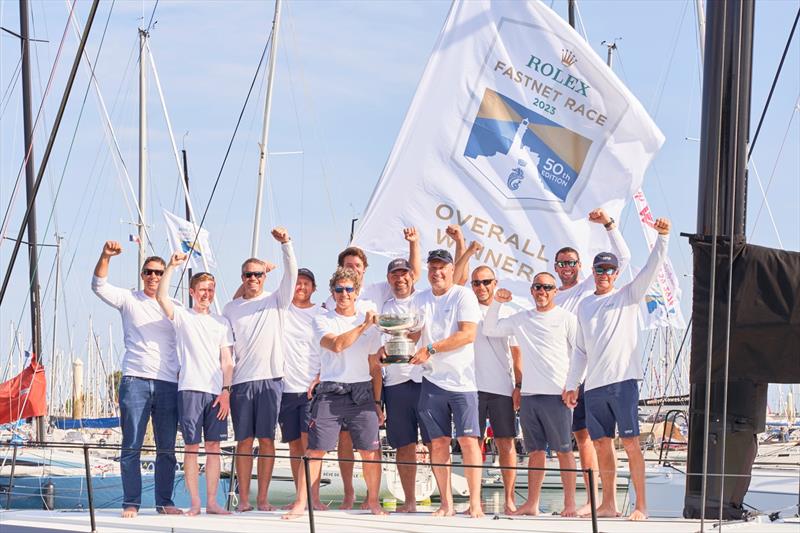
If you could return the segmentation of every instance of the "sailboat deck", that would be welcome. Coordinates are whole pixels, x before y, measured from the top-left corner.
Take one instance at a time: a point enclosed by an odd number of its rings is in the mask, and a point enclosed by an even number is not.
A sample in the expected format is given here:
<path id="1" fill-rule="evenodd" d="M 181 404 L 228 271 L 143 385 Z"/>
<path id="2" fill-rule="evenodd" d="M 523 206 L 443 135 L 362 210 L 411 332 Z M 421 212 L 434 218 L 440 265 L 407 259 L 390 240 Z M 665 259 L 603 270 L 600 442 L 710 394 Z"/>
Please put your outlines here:
<path id="1" fill-rule="evenodd" d="M 315 514 L 316 531 L 322 533 L 382 531 L 386 533 L 397 532 L 421 532 L 430 533 L 459 531 L 464 532 L 546 532 L 583 533 L 591 531 L 591 520 L 562 518 L 549 515 L 536 517 L 488 517 L 481 519 L 471 519 L 462 515 L 446 518 L 434 518 L 428 513 L 405 514 L 397 513 L 382 517 L 373 516 L 363 511 L 328 511 Z M 117 510 L 101 510 L 96 513 L 97 530 L 105 533 L 174 532 L 196 533 L 207 532 L 234 531 L 238 533 L 267 531 L 273 528 L 288 533 L 305 533 L 310 530 L 307 516 L 290 522 L 279 519 L 282 512 L 254 512 L 229 516 L 164 516 L 145 509 L 136 519 L 122 519 Z M 91 528 L 88 512 L 34 511 L 0 511 L 0 528 L 5 533 L 36 533 L 48 531 L 86 531 Z M 700 531 L 699 520 L 669 519 L 650 519 L 645 527 L 649 533 L 686 533 Z M 725 523 L 724 528 L 735 527 L 736 531 L 751 532 L 768 530 L 778 532 L 796 532 L 800 526 L 800 519 L 794 518 L 783 522 Z M 599 519 L 599 529 L 605 533 L 630 533 L 643 531 L 643 525 L 623 519 Z M 706 529 L 712 531 L 716 529 L 711 521 L 706 521 Z"/>

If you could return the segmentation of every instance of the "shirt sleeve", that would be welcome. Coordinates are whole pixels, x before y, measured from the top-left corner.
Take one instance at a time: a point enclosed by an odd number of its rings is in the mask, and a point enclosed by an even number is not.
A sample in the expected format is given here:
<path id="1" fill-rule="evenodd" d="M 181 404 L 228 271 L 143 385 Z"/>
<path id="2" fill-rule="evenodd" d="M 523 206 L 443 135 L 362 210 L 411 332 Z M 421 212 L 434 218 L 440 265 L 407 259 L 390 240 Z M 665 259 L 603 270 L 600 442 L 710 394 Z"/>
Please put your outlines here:
<path id="1" fill-rule="evenodd" d="M 130 290 L 117 287 L 109 283 L 107 277 L 101 277 L 93 276 L 91 286 L 93 291 L 102 301 L 118 310 L 120 310 L 131 293 Z"/>
<path id="2" fill-rule="evenodd" d="M 232 326 L 227 318 L 223 317 L 222 316 L 221 320 L 223 324 L 224 330 L 220 345 L 220 348 L 234 345 L 234 338 Z"/>
<path id="3" fill-rule="evenodd" d="M 574 340 L 569 369 L 565 386 L 566 390 L 575 390 L 584 380 L 587 364 L 587 355 L 583 336 L 579 320 L 574 320 Z"/>
<path id="4" fill-rule="evenodd" d="M 173 310 L 173 316 L 172 321 L 173 327 L 177 330 L 182 324 L 185 318 L 185 313 L 187 312 L 185 308 L 176 306 Z"/>
<path id="5" fill-rule="evenodd" d="M 283 309 L 288 309 L 292 301 L 297 280 L 297 276 L 298 267 L 293 248 L 292 242 L 289 241 L 281 245 L 284 272 L 279 286 L 276 292 L 277 306 Z"/>
<path id="6" fill-rule="evenodd" d="M 627 304 L 637 303 L 643 299 L 648 289 L 657 278 L 659 271 L 665 260 L 667 254 L 669 235 L 659 235 L 645 265 L 631 282 L 623 288 L 624 294 L 622 295 L 623 301 Z"/>
<path id="7" fill-rule="evenodd" d="M 618 269 L 620 273 L 624 272 L 630 264 L 631 256 L 630 250 L 619 228 L 616 226 L 608 232 L 612 252 L 617 256 L 619 262 Z"/>
<path id="8" fill-rule="evenodd" d="M 488 310 L 486 316 L 483 321 L 482 333 L 488 337 L 508 337 L 514 333 L 514 329 L 511 321 L 506 318 L 500 320 L 499 316 L 502 304 L 494 300 Z M 517 346 L 516 342 L 511 345 Z"/>
<path id="9" fill-rule="evenodd" d="M 457 307 L 457 322 L 471 322 L 477 324 L 482 320 L 482 315 L 478 301 L 472 292 L 462 288 Z"/>
<path id="10" fill-rule="evenodd" d="M 321 314 L 314 318 L 313 323 L 313 344 L 319 349 L 321 345 L 321 341 L 324 336 L 329 333 L 328 328 L 328 319 L 323 315 Z"/>

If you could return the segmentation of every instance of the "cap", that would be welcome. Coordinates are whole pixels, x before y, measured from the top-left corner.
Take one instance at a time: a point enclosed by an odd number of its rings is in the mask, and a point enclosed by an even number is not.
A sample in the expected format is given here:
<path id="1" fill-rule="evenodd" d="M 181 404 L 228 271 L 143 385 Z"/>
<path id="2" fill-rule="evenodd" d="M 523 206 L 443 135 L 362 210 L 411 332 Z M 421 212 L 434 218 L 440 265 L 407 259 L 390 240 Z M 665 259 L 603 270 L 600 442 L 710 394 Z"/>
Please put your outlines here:
<path id="1" fill-rule="evenodd" d="M 442 261 L 446 263 L 453 263 L 454 261 L 452 256 L 450 252 L 441 248 L 436 250 L 430 251 L 427 260 L 428 263 L 435 260 Z"/>
<path id="2" fill-rule="evenodd" d="M 617 257 L 613 253 L 607 252 L 603 252 L 595 255 L 593 262 L 593 266 L 606 266 L 604 265 L 612 266 L 615 268 L 619 268 L 619 263 Z"/>
<path id="3" fill-rule="evenodd" d="M 310 269 L 306 268 L 299 268 L 298 271 L 298 277 L 303 276 L 307 278 L 311 281 L 314 286 L 316 286 L 315 277 L 313 273 Z"/>
<path id="4" fill-rule="evenodd" d="M 387 270 L 387 274 L 397 270 L 404 270 L 408 271 L 412 270 L 410 264 L 406 259 L 402 258 L 398 258 L 391 261 L 388 265 Z"/>

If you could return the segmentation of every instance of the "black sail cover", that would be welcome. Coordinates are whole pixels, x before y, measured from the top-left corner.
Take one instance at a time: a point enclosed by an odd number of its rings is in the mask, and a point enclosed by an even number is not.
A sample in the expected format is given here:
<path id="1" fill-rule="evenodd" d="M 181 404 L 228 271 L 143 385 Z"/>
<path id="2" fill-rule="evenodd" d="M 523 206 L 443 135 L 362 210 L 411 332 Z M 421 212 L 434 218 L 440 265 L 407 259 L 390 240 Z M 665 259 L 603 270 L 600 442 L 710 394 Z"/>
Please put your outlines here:
<path id="1" fill-rule="evenodd" d="M 800 383 L 800 252 L 778 250 L 750 244 L 739 243 L 734 246 L 729 357 L 729 382 L 744 381 L 767 383 Z M 695 384 L 705 383 L 711 268 L 711 244 L 692 239 L 694 266 L 692 355 L 690 369 L 690 383 Z M 725 242 L 717 245 L 716 286 L 714 313 L 711 383 L 722 383 L 724 379 L 725 346 L 727 314 L 729 261 L 728 256 L 729 245 Z"/>

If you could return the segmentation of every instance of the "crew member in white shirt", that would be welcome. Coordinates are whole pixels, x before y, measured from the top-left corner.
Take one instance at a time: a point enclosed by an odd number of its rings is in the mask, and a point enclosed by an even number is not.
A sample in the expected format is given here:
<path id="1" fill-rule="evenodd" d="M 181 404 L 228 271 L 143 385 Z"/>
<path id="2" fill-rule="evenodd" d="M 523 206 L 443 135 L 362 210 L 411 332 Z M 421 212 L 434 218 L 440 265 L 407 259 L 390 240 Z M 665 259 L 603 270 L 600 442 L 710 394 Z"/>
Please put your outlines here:
<path id="1" fill-rule="evenodd" d="M 418 293 L 414 298 L 414 307 L 423 315 L 424 326 L 420 333 L 420 348 L 409 362 L 423 365 L 423 377 L 419 407 L 420 416 L 431 438 L 431 463 L 449 464 L 453 423 L 462 454 L 463 464 L 468 465 L 482 465 L 479 443 L 478 398 L 475 377 L 475 356 L 473 344 L 481 317 L 480 308 L 474 294 L 463 286 L 455 285 L 453 280 L 454 266 L 451 253 L 443 249 L 431 251 L 428 256 L 428 279 L 431 289 Z M 451 516 L 455 514 L 450 481 L 450 467 L 432 467 L 441 496 L 441 505 L 433 516 Z M 481 468 L 464 468 L 470 494 L 468 513 L 471 517 L 484 517 L 481 505 Z"/>
<path id="2" fill-rule="evenodd" d="M 595 291 L 594 280 L 591 276 L 579 281 L 579 276 L 582 267 L 578 251 L 571 247 L 563 247 L 555 254 L 554 267 L 561 283 L 555 298 L 555 303 L 568 311 L 575 313 L 581 300 Z M 581 384 L 576 406 L 573 410 L 572 428 L 578 447 L 581 466 L 582 470 L 591 469 L 597 473 L 597 456 L 586 426 L 586 416 L 583 389 Z M 607 232 L 611 251 L 619 260 L 620 272 L 624 272 L 630 261 L 631 253 L 614 219 L 608 215 L 604 209 L 599 208 L 589 212 L 588 221 L 603 225 Z M 590 498 L 587 492 L 587 501 L 577 510 L 578 516 L 587 516 L 591 514 Z M 588 475 L 584 473 L 584 484 L 588 487 Z M 595 497 L 597 497 L 597 484 L 595 484 Z"/>
<path id="3" fill-rule="evenodd" d="M 178 362 L 175 347 L 175 333 L 170 322 L 164 315 L 155 298 L 158 285 L 165 268 L 165 260 L 156 256 L 146 257 L 140 274 L 144 290 L 135 291 L 114 286 L 107 281 L 110 258 L 122 254 L 120 242 L 106 241 L 95 268 L 91 288 L 101 300 L 119 311 L 122 319 L 125 351 L 121 363 L 122 377 L 119 390 L 120 422 L 122 433 L 120 464 L 123 491 L 122 514 L 124 518 L 136 517 L 141 503 L 142 488 L 140 452 L 148 422 L 152 418 L 154 438 L 157 449 L 166 451 L 156 452 L 154 487 L 156 510 L 163 514 L 181 514 L 172 499 L 176 466 L 176 460 L 174 451 L 178 421 L 177 402 Z"/>
<path id="4" fill-rule="evenodd" d="M 283 317 L 290 305 L 297 276 L 297 266 L 290 237 L 284 228 L 278 227 L 272 230 L 272 237 L 281 244 L 282 260 L 284 272 L 278 289 L 269 295 L 262 290 L 267 274 L 265 262 L 257 258 L 248 258 L 241 266 L 242 295 L 229 302 L 223 309 L 223 315 L 230 323 L 235 338 L 234 352 L 235 362 L 231 395 L 231 411 L 234 433 L 237 444 L 236 470 L 238 474 L 239 496 L 238 513 L 253 510 L 249 502 L 250 483 L 253 467 L 253 440 L 258 439 L 258 490 L 256 504 L 259 511 L 271 511 L 277 509 L 268 502 L 268 490 L 272 475 L 275 451 L 274 440 L 284 385 Z"/>
<path id="5" fill-rule="evenodd" d="M 368 309 L 377 310 L 391 297 L 391 290 L 387 281 L 381 281 L 368 284 L 363 282 L 368 264 L 367 256 L 361 248 L 355 246 L 351 246 L 342 251 L 338 256 L 337 261 L 338 267 L 352 269 L 357 273 L 361 287 L 357 303 L 360 312 Z M 337 455 L 340 460 L 339 466 L 344 487 L 344 494 L 342 503 L 338 508 L 343 510 L 351 509 L 355 501 L 355 494 L 353 486 L 354 449 L 353 442 L 345 424 L 340 436 L 337 448 Z M 419 241 L 419 235 L 415 227 L 408 227 L 403 229 L 403 235 L 409 246 L 409 255 L 408 260 L 412 268 L 414 279 L 418 279 L 422 272 L 421 255 Z M 327 309 L 333 309 L 336 303 L 333 297 L 329 297 L 323 305 Z"/>
<path id="6" fill-rule="evenodd" d="M 513 296 L 507 289 L 498 290 L 484 320 L 483 330 L 485 334 L 500 336 L 514 334 L 522 350 L 522 380 L 515 385 L 514 398 L 519 408 L 525 446 L 529 455 L 529 467 L 538 469 L 528 471 L 528 500 L 514 513 L 521 515 L 538 515 L 547 448 L 556 451 L 564 490 L 564 507 L 560 514 L 565 517 L 576 517 L 575 491 L 576 487 L 576 464 L 572 449 L 571 428 L 572 414 L 562 400 L 561 394 L 566 382 L 571 352 L 574 345 L 577 325 L 575 315 L 554 304 L 554 298 L 557 293 L 555 277 L 545 271 L 534 276 L 531 292 L 536 309 L 520 311 L 506 318 L 500 318 L 501 303 L 510 302 Z"/>
<path id="7" fill-rule="evenodd" d="M 228 321 L 225 317 L 212 313 L 210 309 L 215 296 L 215 279 L 210 273 L 202 272 L 193 275 L 190 281 L 189 291 L 195 306 L 189 310 L 175 305 L 169 296 L 170 282 L 174 269 L 187 259 L 187 254 L 176 252 L 171 258 L 158 287 L 156 298 L 163 311 L 172 323 L 175 330 L 177 353 L 180 366 L 177 401 L 180 424 L 185 445 L 184 466 L 185 483 L 191 498 L 190 516 L 201 513 L 201 502 L 199 494 L 199 469 L 197 455 L 202 440 L 206 453 L 206 513 L 211 514 L 231 514 L 216 501 L 220 470 L 220 441 L 227 440 L 227 417 L 230 406 L 230 393 L 233 374 L 232 347 L 234 343 L 232 331 Z"/>
<path id="8" fill-rule="evenodd" d="M 616 426 L 629 461 L 629 467 L 636 495 L 636 504 L 629 520 L 642 520 L 647 518 L 645 491 L 644 462 L 639 443 L 638 408 L 638 383 L 643 377 L 640 359 L 636 351 L 638 339 L 638 308 L 649 287 L 655 280 L 667 254 L 670 223 L 668 219 L 660 218 L 653 225 L 659 235 L 645 265 L 632 282 L 619 289 L 614 288 L 620 263 L 612 253 L 600 253 L 593 260 L 595 292 L 582 300 L 577 309 L 578 329 L 575 348 L 567 381 L 566 403 L 572 408 L 576 403 L 579 385 L 584 374 L 587 426 L 597 452 L 604 499 L 598 509 L 598 516 L 617 516 L 616 498 L 616 459 L 613 447 Z"/>
<path id="9" fill-rule="evenodd" d="M 293 477 L 298 491 L 306 488 L 297 484 L 302 463 L 299 457 L 305 455 L 308 444 L 308 435 L 312 395 L 310 389 L 320 372 L 319 344 L 314 342 L 313 323 L 314 318 L 325 311 L 310 300 L 316 289 L 315 277 L 312 271 L 306 268 L 299 268 L 292 303 L 286 313 L 283 330 L 284 348 L 284 386 L 278 419 L 281 430 L 282 442 L 288 443 Z M 321 503 L 319 496 L 319 482 L 315 481 L 311 488 L 314 510 L 327 510 L 327 506 Z"/>
<path id="10" fill-rule="evenodd" d="M 420 397 L 422 376 L 422 366 L 405 363 L 394 363 L 383 366 L 383 391 L 386 413 L 386 435 L 390 446 L 396 449 L 397 469 L 405 496 L 403 505 L 397 508 L 397 512 L 416 513 L 416 464 L 407 464 L 416 462 L 417 446 L 420 436 L 427 447 L 431 445 L 425 425 L 421 422 L 418 405 Z M 414 279 L 411 266 L 406 259 L 399 258 L 390 262 L 387 268 L 387 280 L 394 296 L 382 305 L 381 314 L 400 314 L 413 312 Z M 378 357 L 383 358 L 385 352 L 382 346 Z"/>
<path id="11" fill-rule="evenodd" d="M 380 459 L 379 426 L 383 419 L 380 401 L 375 395 L 371 358 L 377 354 L 381 341 L 380 333 L 374 326 L 377 316 L 374 310 L 358 311 L 356 303 L 360 286 L 359 276 L 354 270 L 339 267 L 328 284 L 336 302 L 336 308 L 314 319 L 315 340 L 320 344 L 320 380 L 312 408 L 307 455 L 310 459 L 319 459 L 335 448 L 343 424 L 347 424 L 354 444 L 363 460 L 376 461 Z M 363 473 L 368 493 L 367 508 L 375 515 L 385 515 L 379 501 L 381 467 L 380 463 L 363 463 Z M 305 472 L 301 468 L 296 499 L 292 507 L 282 518 L 289 519 L 301 516 L 306 509 Z M 310 478 L 317 483 L 321 473 L 321 461 L 313 460 L 309 464 Z"/>
<path id="12" fill-rule="evenodd" d="M 482 329 L 482 319 L 474 342 L 476 379 L 478 391 L 479 436 L 483 439 L 488 417 L 499 454 L 500 467 L 510 467 L 501 471 L 504 488 L 504 512 L 511 515 L 516 511 L 515 496 L 515 485 L 517 458 L 514 440 L 516 436 L 516 407 L 512 398 L 515 383 L 521 383 L 521 361 L 520 350 L 513 335 L 488 337 Z M 497 280 L 494 272 L 490 267 L 483 265 L 474 269 L 471 275 L 471 287 L 480 305 L 481 313 L 484 318 L 493 301 Z M 504 316 L 510 314 L 510 309 L 504 307 Z"/>

